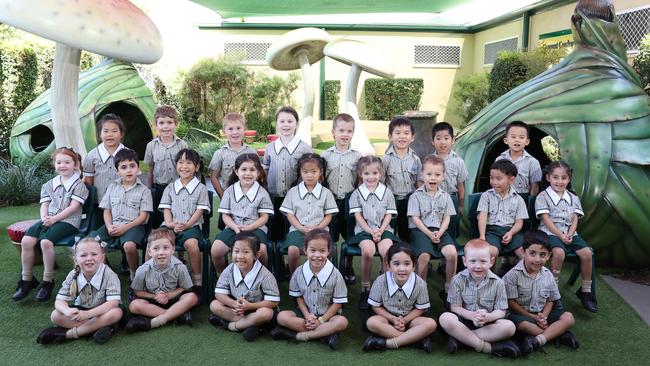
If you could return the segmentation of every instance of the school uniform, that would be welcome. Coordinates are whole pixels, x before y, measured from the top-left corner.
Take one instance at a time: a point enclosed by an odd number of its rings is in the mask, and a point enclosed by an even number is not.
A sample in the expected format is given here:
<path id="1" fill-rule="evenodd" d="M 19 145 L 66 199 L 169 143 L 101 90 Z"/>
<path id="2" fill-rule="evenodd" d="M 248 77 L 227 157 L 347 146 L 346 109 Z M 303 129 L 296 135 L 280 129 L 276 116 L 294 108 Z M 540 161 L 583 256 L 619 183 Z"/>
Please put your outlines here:
<path id="1" fill-rule="evenodd" d="M 477 285 L 470 272 L 466 269 L 453 276 L 448 292 L 447 301 L 452 305 L 458 305 L 469 311 L 476 311 L 483 309 L 490 313 L 496 310 L 508 310 L 508 304 L 504 281 L 491 271 L 488 272 L 481 282 Z M 478 329 L 471 320 L 458 316 L 458 319 L 471 330 Z"/>
<path id="2" fill-rule="evenodd" d="M 228 187 L 227 183 L 233 171 L 236 160 L 238 156 L 248 153 L 257 154 L 257 152 L 246 144 L 244 144 L 237 150 L 231 147 L 229 143 L 227 143 L 219 149 L 215 151 L 208 167 L 209 170 L 219 172 L 218 180 L 224 191 Z"/>
<path id="3" fill-rule="evenodd" d="M 317 225 L 324 219 L 325 215 L 331 214 L 335 214 L 339 211 L 334 198 L 330 190 L 317 183 L 310 193 L 304 182 L 300 182 L 297 186 L 291 188 L 284 199 L 280 211 L 286 215 L 293 214 L 303 226 L 313 226 Z M 292 246 L 302 247 L 304 243 L 304 234 L 299 231 L 294 227 L 290 226 L 286 239 L 284 241 L 283 249 Z"/>
<path id="4" fill-rule="evenodd" d="M 227 266 L 218 279 L 215 289 L 215 294 L 221 294 L 228 295 L 234 299 L 244 298 L 250 302 L 271 301 L 280 302 L 280 294 L 276 280 L 272 273 L 258 261 L 256 260 L 251 270 L 244 277 L 237 266 L 233 263 Z"/>
<path id="5" fill-rule="evenodd" d="M 210 211 L 210 202 L 208 196 L 207 188 L 200 182 L 198 178 L 194 177 L 185 187 L 181 182 L 180 178 L 168 185 L 163 193 L 158 209 L 162 211 L 170 208 L 174 221 L 187 222 L 198 208 L 208 212 Z M 193 227 L 182 232 L 176 234 L 176 249 L 181 251 L 184 247 L 183 244 L 189 239 L 197 239 L 201 243 L 203 236 L 201 229 L 203 222 L 203 216 L 202 214 Z"/>
<path id="6" fill-rule="evenodd" d="M 83 173 L 84 177 L 93 177 L 93 184 L 96 188 L 98 201 L 100 203 L 109 185 L 119 178 L 115 167 L 114 158 L 117 152 L 124 148 L 124 145 L 120 143 L 116 149 L 111 155 L 102 142 L 98 146 L 91 150 L 83 161 Z"/>
<path id="7" fill-rule="evenodd" d="M 379 182 L 374 192 L 371 192 L 363 183 L 351 194 L 349 202 L 350 209 L 349 213 L 353 216 L 356 212 L 360 212 L 367 223 L 372 228 L 380 228 L 386 214 L 397 215 L 397 210 L 394 197 L 390 188 Z M 364 240 L 372 240 L 372 235 L 364 230 L 357 222 L 354 229 L 354 236 L 348 240 L 348 244 L 353 245 L 358 244 Z M 382 235 L 381 239 L 390 239 L 394 241 L 398 240 L 394 233 L 394 229 L 389 225 Z"/>
<path id="8" fill-rule="evenodd" d="M 302 297 L 310 313 L 318 317 L 324 315 L 332 304 L 343 304 L 347 303 L 347 288 L 342 275 L 329 260 L 328 260 L 318 274 L 313 274 L 308 261 L 300 266 L 292 275 L 289 286 L 289 295 L 296 298 Z"/>
<path id="9" fill-rule="evenodd" d="M 329 188 L 332 192 L 336 200 L 339 211 L 337 215 L 333 217 L 332 223 L 330 229 L 332 236 L 334 242 L 338 241 L 339 232 L 344 239 L 347 239 L 347 218 L 348 208 L 347 202 L 351 193 L 355 189 L 356 171 L 356 166 L 361 156 L 361 153 L 351 148 L 343 152 L 336 149 L 336 146 L 332 146 L 324 152 L 321 156 L 326 162 L 327 169 L 325 173 Z"/>
<path id="10" fill-rule="evenodd" d="M 101 263 L 93 277 L 89 280 L 81 273 L 76 277 L 77 287 L 77 292 L 76 297 L 72 297 L 70 291 L 70 287 L 75 276 L 75 270 L 70 271 L 63 283 L 61 288 L 56 296 L 56 300 L 60 300 L 68 302 L 74 301 L 75 306 L 87 309 L 92 309 L 108 301 L 121 301 L 120 282 L 118 276 L 106 265 Z"/>
<path id="11" fill-rule="evenodd" d="M 24 235 L 37 238 L 39 242 L 44 239 L 50 240 L 54 243 L 65 237 L 76 233 L 81 223 L 83 205 L 89 194 L 87 187 L 82 181 L 79 174 L 75 173 L 63 184 L 61 180 L 61 176 L 57 176 L 41 186 L 40 204 L 48 203 L 48 207 L 47 216 L 54 216 L 70 206 L 71 201 L 74 200 L 80 203 L 80 207 L 70 215 L 64 219 L 48 227 L 43 224 L 40 220 L 30 227 Z"/>
<path id="12" fill-rule="evenodd" d="M 550 186 L 549 186 L 537 196 L 535 204 L 535 214 L 540 219 L 542 214 L 548 214 L 551 220 L 554 224 L 562 233 L 566 233 L 571 225 L 574 213 L 578 216 L 578 219 L 582 218 L 584 214 L 579 198 L 574 194 L 566 190 L 561 198 Z M 563 249 L 567 253 L 576 251 L 589 246 L 584 239 L 575 232 L 572 238 L 572 243 L 568 246 L 561 241 L 561 239 L 554 235 L 546 225 L 540 220 L 539 230 L 543 231 L 549 235 L 549 241 L 552 247 L 558 247 Z"/>
<path id="13" fill-rule="evenodd" d="M 429 297 L 426 282 L 413 272 L 410 275 L 405 284 L 401 287 L 395 282 L 392 272 L 386 272 L 378 277 L 374 282 L 371 288 L 368 300 L 368 304 L 375 307 L 382 307 L 394 316 L 405 316 L 415 308 L 422 310 L 428 310 L 430 307 Z"/>
<path id="14" fill-rule="evenodd" d="M 433 243 L 415 224 L 412 217 L 416 215 L 431 232 L 439 230 L 445 214 L 451 216 L 456 214 L 450 195 L 441 188 L 437 189 L 433 196 L 429 194 L 424 186 L 421 186 L 409 197 L 407 214 L 409 218 L 409 225 L 411 241 L 411 245 L 417 257 L 424 253 L 428 253 L 434 256 L 440 256 L 442 248 L 447 245 L 455 245 L 454 239 L 445 231 L 441 238 L 439 243 Z"/>
<path id="15" fill-rule="evenodd" d="M 405 157 L 400 157 L 395 151 L 392 145 L 386 151 L 385 155 L 380 157 L 385 171 L 386 179 L 386 184 L 392 191 L 395 196 L 396 205 L 398 213 L 396 223 L 397 232 L 402 240 L 408 241 L 408 219 L 407 215 L 408 203 L 408 196 L 416 189 L 415 184 L 420 178 L 420 174 L 422 166 L 421 161 L 413 149 L 409 148 Z"/>
<path id="16" fill-rule="evenodd" d="M 150 167 L 153 165 L 152 195 L 154 207 L 159 205 L 162 195 L 167 185 L 177 179 L 178 175 L 176 169 L 175 159 L 178 152 L 189 147 L 185 141 L 174 135 L 170 144 L 168 145 L 163 144 L 160 138 L 155 138 L 146 145 L 144 160 Z M 153 214 L 151 218 L 152 227 L 159 227 L 164 220 L 162 214 L 156 210 Z"/>
<path id="17" fill-rule="evenodd" d="M 313 152 L 310 146 L 295 135 L 292 140 L 285 146 L 279 138 L 273 142 L 266 145 L 262 165 L 267 174 L 268 190 L 273 202 L 275 214 L 271 223 L 271 239 L 275 241 L 281 240 L 284 236 L 288 226 L 286 220 L 279 210 L 281 206 L 285 196 L 292 185 L 298 178 L 297 171 L 297 162 L 302 155 Z"/>
<path id="18" fill-rule="evenodd" d="M 504 199 L 493 189 L 483 192 L 480 198 L 477 209 L 477 213 L 483 212 L 487 212 L 486 240 L 493 246 L 497 248 L 501 254 L 506 253 L 512 253 L 523 244 L 523 236 L 521 231 L 514 235 L 510 243 L 504 246 L 501 242 L 502 236 L 511 229 L 516 220 L 520 219 L 524 220 L 529 218 L 525 202 L 521 196 L 515 192 L 514 188 L 511 186 L 507 195 Z"/>
<path id="19" fill-rule="evenodd" d="M 123 186 L 121 177 L 116 182 L 112 183 L 107 189 L 106 193 L 98 206 L 102 209 L 109 209 L 111 213 L 113 226 L 121 226 L 129 223 L 137 219 L 142 212 L 147 212 L 151 213 L 153 209 L 151 190 L 137 178 L 134 184 L 126 188 Z M 146 231 L 145 224 L 141 224 L 132 228 L 119 237 L 114 237 L 109 234 L 105 225 L 96 231 L 90 234 L 90 236 L 99 236 L 99 240 L 105 243 L 110 247 L 117 245 L 123 246 L 127 242 L 131 241 L 140 246 L 144 244 Z"/>
<path id="20" fill-rule="evenodd" d="M 503 279 L 508 299 L 515 299 L 520 306 L 531 313 L 536 314 L 541 312 L 548 301 L 555 302 L 554 307 L 547 318 L 549 324 L 558 320 L 564 311 L 560 301 L 561 296 L 551 270 L 543 266 L 535 277 L 531 277 L 525 269 L 524 260 L 522 259 L 508 272 L 504 275 Z M 510 311 L 508 318 L 516 324 L 525 321 L 535 324 L 535 319 Z"/>
<path id="21" fill-rule="evenodd" d="M 256 181 L 245 194 L 241 187 L 241 183 L 238 181 L 226 189 L 220 202 L 219 213 L 230 215 L 234 222 L 238 225 L 247 225 L 251 224 L 259 218 L 261 214 L 267 214 L 271 216 L 274 214 L 273 205 L 270 197 L 267 191 Z M 215 239 L 224 242 L 227 246 L 232 247 L 236 233 L 231 228 L 226 228 L 216 235 Z M 252 232 L 259 239 L 261 243 L 268 243 L 267 232 L 267 226 L 265 224 Z"/>
<path id="22" fill-rule="evenodd" d="M 135 291 L 143 291 L 154 294 L 160 292 L 168 293 L 179 288 L 186 290 L 192 289 L 193 285 L 188 269 L 181 261 L 172 255 L 170 262 L 163 268 L 158 268 L 155 264 L 154 259 L 150 259 L 138 268 L 131 283 L 131 288 Z M 180 300 L 180 295 L 164 305 L 158 303 L 154 300 L 149 302 L 164 308 L 168 308 L 172 305 Z"/>
<path id="23" fill-rule="evenodd" d="M 459 204 L 458 187 L 466 181 L 468 177 L 468 172 L 464 161 L 457 153 L 452 150 L 444 157 L 445 179 L 442 185 L 442 189 L 446 191 L 451 196 L 456 212 L 459 212 Z M 456 214 L 451 217 L 448 233 L 454 238 L 458 237 L 459 231 L 459 215 Z M 434 151 L 434 155 L 438 156 L 438 154 Z"/>
<path id="24" fill-rule="evenodd" d="M 532 184 L 541 182 L 542 178 L 542 170 L 539 161 L 531 155 L 525 150 L 523 152 L 523 156 L 514 160 L 513 160 L 508 149 L 496 158 L 495 162 L 502 159 L 507 159 L 514 163 L 517 168 L 518 172 L 514 186 L 516 193 L 525 194 L 527 199 Z"/>

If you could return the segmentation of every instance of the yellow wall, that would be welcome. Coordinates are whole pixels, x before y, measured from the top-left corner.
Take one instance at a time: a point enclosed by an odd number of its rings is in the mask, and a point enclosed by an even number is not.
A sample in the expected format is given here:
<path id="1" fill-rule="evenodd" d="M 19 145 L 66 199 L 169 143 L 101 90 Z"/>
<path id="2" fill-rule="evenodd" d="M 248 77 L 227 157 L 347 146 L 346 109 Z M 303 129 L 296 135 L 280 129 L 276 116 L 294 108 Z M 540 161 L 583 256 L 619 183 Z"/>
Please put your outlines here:
<path id="1" fill-rule="evenodd" d="M 481 32 L 477 32 L 474 36 L 474 48 L 475 50 L 473 60 L 473 65 L 472 69 L 474 73 L 485 71 L 489 71 L 490 67 L 486 67 L 483 63 L 484 59 L 484 51 L 485 43 L 493 42 L 511 38 L 518 37 L 518 47 L 521 47 L 522 41 L 521 37 L 522 29 L 522 23 L 521 19 L 517 19 Z"/>

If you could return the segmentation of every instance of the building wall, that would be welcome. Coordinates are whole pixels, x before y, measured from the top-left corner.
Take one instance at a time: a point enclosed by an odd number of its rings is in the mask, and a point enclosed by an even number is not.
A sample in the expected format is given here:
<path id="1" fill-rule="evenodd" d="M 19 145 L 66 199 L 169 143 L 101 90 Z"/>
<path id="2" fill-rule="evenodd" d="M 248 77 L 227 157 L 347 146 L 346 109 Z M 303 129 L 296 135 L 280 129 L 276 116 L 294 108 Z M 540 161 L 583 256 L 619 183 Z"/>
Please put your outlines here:
<path id="1" fill-rule="evenodd" d="M 521 47 L 522 43 L 521 35 L 522 33 L 522 19 L 517 19 L 501 25 L 474 34 L 474 53 L 472 69 L 475 74 L 484 71 L 489 71 L 491 67 L 484 65 L 484 48 L 486 43 L 493 42 L 515 37 L 518 37 L 518 47 Z"/>

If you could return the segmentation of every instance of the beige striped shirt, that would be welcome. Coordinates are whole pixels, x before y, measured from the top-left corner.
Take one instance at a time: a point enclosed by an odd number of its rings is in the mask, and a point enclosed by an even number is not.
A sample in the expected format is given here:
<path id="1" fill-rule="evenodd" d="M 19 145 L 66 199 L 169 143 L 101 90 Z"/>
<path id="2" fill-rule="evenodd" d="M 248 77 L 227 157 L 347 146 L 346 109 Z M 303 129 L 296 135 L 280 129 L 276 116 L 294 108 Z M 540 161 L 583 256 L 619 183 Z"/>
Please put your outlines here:
<path id="1" fill-rule="evenodd" d="M 292 185 L 297 179 L 297 162 L 302 155 L 313 152 L 312 148 L 296 136 L 285 146 L 279 138 L 265 147 L 265 154 L 262 160 L 262 165 L 267 173 L 268 189 L 269 193 L 274 197 L 284 197 Z"/>
<path id="2" fill-rule="evenodd" d="M 513 187 L 510 187 L 509 193 L 503 199 L 493 188 L 481 194 L 477 209 L 477 212 L 487 212 L 487 225 L 495 225 L 505 227 L 512 227 L 517 219 L 528 219 L 529 217 L 525 202 L 521 196 L 515 192 Z"/>
<path id="3" fill-rule="evenodd" d="M 70 293 L 70 286 L 74 280 L 75 270 L 70 271 L 63 283 L 56 297 L 57 300 L 61 300 L 69 302 L 74 300 L 74 305 L 80 306 L 89 309 L 99 306 L 108 301 L 116 301 L 121 302 L 121 295 L 120 282 L 118 276 L 106 265 L 101 263 L 93 277 L 88 281 L 81 272 L 76 278 L 78 291 L 77 295 L 74 299 Z"/>
<path id="4" fill-rule="evenodd" d="M 182 185 L 180 178 L 173 183 L 170 183 L 165 189 L 159 206 L 159 210 L 170 209 L 174 220 L 180 222 L 187 222 L 198 208 L 208 212 L 210 211 L 211 204 L 209 200 L 208 192 L 206 186 L 200 182 L 198 178 L 194 177 L 186 186 Z M 194 226 L 203 225 L 203 214 L 194 225 Z"/>
<path id="5" fill-rule="evenodd" d="M 284 213 L 294 215 L 303 226 L 314 226 L 319 224 L 324 219 L 325 215 L 338 213 L 338 207 L 333 195 L 329 190 L 318 183 L 310 193 L 303 181 L 296 186 L 291 188 L 284 199 L 280 209 Z M 291 225 L 289 232 L 298 230 Z"/>
<path id="6" fill-rule="evenodd" d="M 393 215 L 397 215 L 397 212 L 395 199 L 390 189 L 381 183 L 377 183 L 379 184 L 373 193 L 362 183 L 351 195 L 349 201 L 350 214 L 353 215 L 357 212 L 361 212 L 364 219 L 371 228 L 377 228 L 381 227 L 382 221 L 387 214 Z M 365 230 L 357 223 L 354 230 L 355 235 Z M 386 231 L 393 232 L 393 228 L 388 226 Z"/>
<path id="7" fill-rule="evenodd" d="M 450 194 L 457 193 L 458 191 L 458 186 L 466 181 L 468 177 L 468 172 L 465 164 L 462 158 L 452 150 L 448 155 L 444 157 L 445 179 L 442 185 L 443 189 Z"/>
<path id="8" fill-rule="evenodd" d="M 168 145 L 163 144 L 160 138 L 155 138 L 147 144 L 145 152 L 144 160 L 150 167 L 153 163 L 153 183 L 164 185 L 171 183 L 178 178 L 176 167 L 175 159 L 178 152 L 188 147 L 187 143 L 175 135 L 174 134 L 172 143 Z"/>
<path id="9" fill-rule="evenodd" d="M 111 210 L 112 221 L 114 225 L 119 226 L 132 222 L 139 216 L 141 212 L 153 212 L 153 206 L 151 190 L 138 179 L 132 186 L 125 188 L 122 183 L 122 179 L 120 178 L 108 187 L 107 191 L 99 205 L 100 208 Z"/>
<path id="10" fill-rule="evenodd" d="M 408 203 L 407 215 L 409 216 L 409 228 L 417 228 L 411 216 L 418 216 L 427 227 L 435 227 L 439 229 L 445 215 L 453 216 L 456 212 L 450 195 L 442 189 L 438 189 L 432 197 L 423 185 L 415 191 L 410 197 Z"/>
<path id="11" fill-rule="evenodd" d="M 271 301 L 280 302 L 280 294 L 276 280 L 272 273 L 258 261 L 255 261 L 252 269 L 243 277 L 238 267 L 233 262 L 223 271 L 217 282 L 215 289 L 215 294 L 222 294 L 229 295 L 235 299 L 242 297 L 250 302 Z"/>
<path id="12" fill-rule="evenodd" d="M 71 200 L 75 200 L 82 205 L 70 215 L 61 221 L 78 228 L 81 224 L 83 205 L 89 194 L 87 187 L 82 181 L 78 174 L 74 173 L 65 183 L 61 183 L 61 177 L 57 176 L 44 184 L 41 188 L 40 203 L 48 202 L 48 215 L 52 216 L 57 214 L 69 207 Z"/>
<path id="13" fill-rule="evenodd" d="M 584 215 L 579 198 L 574 194 L 566 190 L 561 198 L 550 186 L 536 196 L 535 207 L 536 216 L 540 218 L 542 214 L 548 214 L 551 220 L 554 224 L 562 233 L 566 233 L 571 225 L 574 213 L 581 219 Z M 550 235 L 554 235 L 544 223 L 543 221 L 540 221 L 539 229 Z M 578 235 L 577 232 L 573 234 Z"/>
<path id="14" fill-rule="evenodd" d="M 117 152 L 124 148 L 124 145 L 120 144 L 112 154 L 108 153 L 103 143 L 100 143 L 99 145 L 90 151 L 83 161 L 83 175 L 89 177 L 93 177 L 93 184 L 97 190 L 97 199 L 100 203 L 109 185 L 119 178 L 115 166 L 114 157 Z"/>
<path id="15" fill-rule="evenodd" d="M 465 269 L 454 276 L 449 287 L 447 300 L 451 304 L 461 305 L 465 309 L 471 311 L 476 311 L 480 309 L 484 309 L 489 312 L 496 310 L 508 310 L 508 305 L 504 281 L 491 271 L 489 271 L 485 278 L 477 285 L 470 273 L 469 270 Z"/>
<path id="16" fill-rule="evenodd" d="M 158 292 L 170 292 L 180 288 L 187 289 L 191 289 L 193 286 L 191 278 L 187 268 L 181 261 L 174 256 L 172 256 L 169 264 L 164 268 L 160 269 L 156 267 L 153 259 L 150 259 L 138 268 L 131 284 L 131 288 L 136 291 L 143 291 L 154 294 Z"/>
<path id="17" fill-rule="evenodd" d="M 513 162 L 517 168 L 518 172 L 514 186 L 516 192 L 528 194 L 530 192 L 530 188 L 533 183 L 539 183 L 542 179 L 542 172 L 540 164 L 538 160 L 524 150 L 523 156 L 515 160 L 511 158 L 509 150 L 505 151 L 494 160 L 497 161 L 502 159 L 506 159 Z"/>
<path id="18" fill-rule="evenodd" d="M 413 149 L 409 148 L 408 152 L 404 158 L 399 157 L 392 146 L 387 149 L 385 154 L 381 158 L 386 177 L 386 184 L 391 190 L 397 199 L 403 199 L 415 190 L 415 184 L 420 177 L 422 166 L 420 158 L 416 154 Z"/>
<path id="19" fill-rule="evenodd" d="M 527 272 L 524 265 L 524 261 L 522 258 L 503 278 L 508 299 L 515 299 L 518 304 L 531 313 L 538 313 L 542 311 L 545 304 L 549 301 L 554 301 L 559 300 L 561 296 L 551 271 L 547 267 L 542 267 L 539 273 L 533 278 Z"/>
<path id="20" fill-rule="evenodd" d="M 430 307 L 429 297 L 426 282 L 413 272 L 405 284 L 401 287 L 394 281 L 392 272 L 386 272 L 378 277 L 373 284 L 369 295 L 368 302 L 371 306 L 382 307 L 392 314 L 398 316 L 404 316 L 411 312 L 414 308 L 425 310 Z"/>
<path id="21" fill-rule="evenodd" d="M 226 189 L 220 202 L 219 213 L 230 214 L 236 225 L 250 225 L 255 221 L 264 213 L 272 216 L 274 213 L 274 208 L 268 192 L 257 182 L 244 194 L 239 181 Z M 264 225 L 259 228 L 266 233 L 268 228 Z"/>
<path id="22" fill-rule="evenodd" d="M 329 188 L 337 199 L 344 199 L 346 195 L 355 189 L 354 185 L 356 178 L 356 165 L 362 154 L 355 150 L 349 149 L 345 152 L 341 152 L 336 149 L 336 146 L 332 146 L 320 156 L 327 161 L 326 177 Z"/>
<path id="23" fill-rule="evenodd" d="M 227 184 L 230 177 L 233 172 L 235 162 L 238 156 L 247 153 L 257 154 L 257 152 L 246 144 L 243 144 L 238 151 L 230 147 L 229 143 L 227 143 L 219 149 L 215 151 L 209 165 L 208 170 L 215 172 L 219 172 L 218 179 L 224 191 L 228 186 Z"/>
<path id="24" fill-rule="evenodd" d="M 337 268 L 328 260 L 324 266 L 317 275 L 312 272 L 308 261 L 295 270 L 291 278 L 289 286 L 289 295 L 293 297 L 302 297 L 311 314 L 318 316 L 322 316 L 333 303 L 342 304 L 347 303 L 347 288 L 344 280 Z"/>

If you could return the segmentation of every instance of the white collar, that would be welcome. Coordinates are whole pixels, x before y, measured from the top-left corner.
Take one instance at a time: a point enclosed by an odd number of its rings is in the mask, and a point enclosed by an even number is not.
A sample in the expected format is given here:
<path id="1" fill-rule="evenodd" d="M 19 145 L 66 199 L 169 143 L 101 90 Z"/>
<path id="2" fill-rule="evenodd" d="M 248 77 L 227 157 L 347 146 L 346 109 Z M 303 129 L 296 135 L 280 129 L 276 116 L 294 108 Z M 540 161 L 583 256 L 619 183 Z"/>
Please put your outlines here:
<path id="1" fill-rule="evenodd" d="M 183 187 L 182 183 L 180 178 L 175 181 L 174 184 L 174 189 L 176 194 L 178 195 L 183 188 L 186 188 L 189 193 L 190 194 L 194 194 L 193 193 L 198 186 L 200 182 L 198 178 L 197 177 L 193 177 L 193 179 L 188 183 L 186 187 Z"/>
<path id="2" fill-rule="evenodd" d="M 245 277 L 242 278 L 242 275 L 238 267 L 233 263 L 233 277 L 235 286 L 239 286 L 239 284 L 243 281 L 248 289 L 251 289 L 254 282 L 258 274 L 262 267 L 262 266 L 259 260 L 256 260 L 251 270 L 247 273 Z"/>
<path id="3" fill-rule="evenodd" d="M 105 263 L 100 263 L 97 270 L 89 282 L 88 282 L 82 272 L 77 277 L 77 282 L 78 290 L 80 291 L 89 283 L 97 290 L 100 290 L 103 278 L 105 267 Z"/>
<path id="4" fill-rule="evenodd" d="M 411 272 L 410 276 L 406 282 L 401 288 L 404 292 L 407 298 L 410 298 L 414 288 L 416 279 L 415 277 L 415 273 Z M 394 280 L 392 272 L 387 272 L 386 275 L 389 294 L 392 297 L 398 289 L 400 289 L 399 285 Z"/>
<path id="5" fill-rule="evenodd" d="M 238 203 L 245 195 L 251 203 L 253 202 L 256 197 L 258 191 L 260 186 L 258 182 L 256 180 L 254 183 L 249 189 L 246 194 L 243 193 L 243 189 L 242 189 L 240 181 L 237 181 L 237 182 L 233 184 L 234 193 L 235 197 L 235 201 Z"/>
<path id="6" fill-rule="evenodd" d="M 61 182 L 61 177 L 62 176 L 58 175 L 52 180 L 53 190 L 56 190 L 59 186 L 63 185 L 66 191 L 70 191 L 70 190 L 77 180 L 81 179 L 80 178 L 79 174 L 75 172 L 68 180 L 64 183 Z"/>
<path id="7" fill-rule="evenodd" d="M 315 197 L 318 199 L 320 199 L 321 194 L 323 186 L 319 183 L 318 182 L 314 188 L 313 188 L 312 192 L 309 192 L 304 182 L 300 182 L 298 186 L 299 194 L 301 199 L 304 199 L 307 194 L 310 193 Z"/>
<path id="8" fill-rule="evenodd" d="M 298 136 L 294 136 L 292 140 L 285 146 L 282 142 L 280 138 L 276 139 L 274 143 L 274 149 L 276 154 L 279 154 L 282 149 L 282 148 L 286 148 L 290 155 L 294 152 L 301 141 L 299 137 Z"/>
<path id="9" fill-rule="evenodd" d="M 372 192 L 367 188 L 365 184 L 361 184 L 358 189 L 362 196 L 364 200 L 367 200 L 370 194 L 375 194 L 382 201 L 386 190 L 386 186 L 380 182 L 379 182 L 374 192 Z"/>
<path id="10" fill-rule="evenodd" d="M 316 276 L 321 287 L 324 287 L 332 272 L 335 266 L 328 260 L 323 267 Z M 307 262 L 302 265 L 302 273 L 305 281 L 308 285 L 314 276 L 314 275 L 310 267 L 309 262 Z"/>
<path id="11" fill-rule="evenodd" d="M 124 148 L 124 146 L 121 142 L 116 149 L 112 154 L 109 153 L 103 143 L 100 143 L 97 148 L 101 159 L 102 163 L 105 163 L 108 159 L 108 158 L 112 156 L 114 157 L 117 152 Z"/>
<path id="12" fill-rule="evenodd" d="M 565 190 L 561 198 L 550 186 L 548 187 L 547 187 L 545 191 L 550 197 L 553 203 L 553 204 L 557 206 L 560 201 L 560 200 L 564 199 L 570 206 L 572 202 L 571 197 L 568 191 L 569 190 Z"/>

